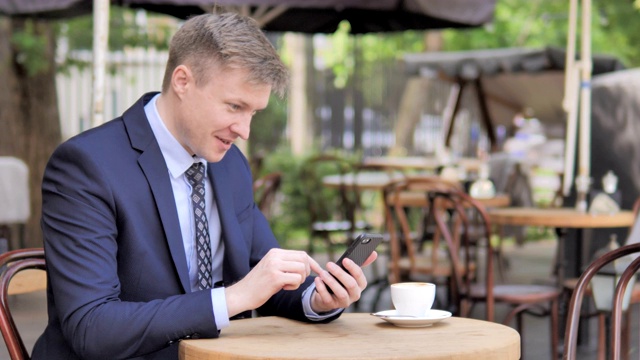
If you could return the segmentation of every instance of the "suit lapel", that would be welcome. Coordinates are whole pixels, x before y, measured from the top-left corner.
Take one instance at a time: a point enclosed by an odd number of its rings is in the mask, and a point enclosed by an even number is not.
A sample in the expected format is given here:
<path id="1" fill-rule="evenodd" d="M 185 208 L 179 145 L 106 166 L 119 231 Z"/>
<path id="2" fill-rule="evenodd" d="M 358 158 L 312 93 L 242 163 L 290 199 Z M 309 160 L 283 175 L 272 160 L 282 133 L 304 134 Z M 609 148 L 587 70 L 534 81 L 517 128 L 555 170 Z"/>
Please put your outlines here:
<path id="1" fill-rule="evenodd" d="M 235 213 L 234 199 L 232 195 L 231 187 L 228 181 L 233 181 L 233 175 L 228 173 L 227 169 L 223 164 L 224 160 L 217 163 L 208 163 L 209 178 L 212 179 L 212 185 L 220 218 L 222 240 L 225 245 L 225 253 L 223 269 L 223 277 L 226 285 L 239 279 L 245 275 L 249 270 L 249 246 L 242 243 L 245 241 Z"/>
<path id="2" fill-rule="evenodd" d="M 163 227 L 170 252 L 184 291 L 189 293 L 191 290 L 185 252 L 174 198 L 167 167 L 159 147 L 147 120 L 144 110 L 144 106 L 155 94 L 147 94 L 126 112 L 123 115 L 123 120 L 130 138 L 132 147 L 142 152 L 138 160 L 140 166 L 150 186 Z"/>

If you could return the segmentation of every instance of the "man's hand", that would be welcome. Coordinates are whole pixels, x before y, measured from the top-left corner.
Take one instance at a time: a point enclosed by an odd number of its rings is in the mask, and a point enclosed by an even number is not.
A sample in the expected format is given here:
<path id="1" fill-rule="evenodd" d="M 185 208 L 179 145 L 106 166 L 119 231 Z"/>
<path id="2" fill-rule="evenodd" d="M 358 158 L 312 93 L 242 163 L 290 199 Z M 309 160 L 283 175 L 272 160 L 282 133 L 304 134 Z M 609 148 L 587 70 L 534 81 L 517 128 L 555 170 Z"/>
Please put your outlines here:
<path id="1" fill-rule="evenodd" d="M 225 289 L 225 294 L 229 318 L 244 311 L 255 309 L 262 305 L 272 296 L 280 290 L 295 290 L 303 283 L 310 274 L 312 269 L 317 272 L 322 270 L 319 264 L 312 258 L 302 251 L 279 249 L 271 249 L 253 269 L 239 282 Z"/>
<path id="2" fill-rule="evenodd" d="M 335 263 L 331 262 L 327 263 L 327 270 L 318 269 L 313 266 L 311 268 L 314 272 L 318 273 L 318 277 L 315 279 L 316 291 L 312 296 L 311 301 L 311 307 L 317 313 L 321 313 L 331 311 L 338 308 L 346 308 L 354 302 L 360 299 L 361 294 L 367 285 L 367 280 L 361 268 L 350 259 L 345 259 L 342 264 L 348 272 L 346 272 Z M 375 261 L 377 257 L 375 250 L 363 264 L 363 267 L 368 265 Z M 328 292 L 327 287 L 331 288 L 333 294 Z"/>

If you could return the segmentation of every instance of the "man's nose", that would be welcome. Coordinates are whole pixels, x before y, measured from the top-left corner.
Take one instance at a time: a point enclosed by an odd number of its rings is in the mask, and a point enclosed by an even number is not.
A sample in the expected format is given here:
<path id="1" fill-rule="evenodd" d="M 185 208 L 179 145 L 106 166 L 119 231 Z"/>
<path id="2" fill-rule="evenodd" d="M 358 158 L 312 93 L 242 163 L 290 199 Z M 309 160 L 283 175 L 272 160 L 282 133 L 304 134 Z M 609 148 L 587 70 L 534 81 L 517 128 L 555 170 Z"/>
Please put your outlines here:
<path id="1" fill-rule="evenodd" d="M 243 120 L 235 123 L 231 126 L 231 131 L 235 133 L 239 137 L 244 140 L 248 140 L 250 133 L 250 128 L 251 118 L 250 116 L 247 120 Z"/>

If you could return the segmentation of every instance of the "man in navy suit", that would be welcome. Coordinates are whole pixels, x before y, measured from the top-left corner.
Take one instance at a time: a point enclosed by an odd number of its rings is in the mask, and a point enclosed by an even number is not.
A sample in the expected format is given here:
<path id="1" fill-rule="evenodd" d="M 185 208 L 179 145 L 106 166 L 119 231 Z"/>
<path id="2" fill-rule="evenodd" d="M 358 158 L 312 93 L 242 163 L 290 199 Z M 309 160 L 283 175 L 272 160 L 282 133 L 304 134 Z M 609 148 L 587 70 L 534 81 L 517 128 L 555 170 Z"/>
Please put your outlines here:
<path id="1" fill-rule="evenodd" d="M 266 107 L 272 91 L 282 95 L 287 85 L 287 71 L 272 46 L 253 20 L 235 14 L 204 15 L 189 19 L 173 37 L 161 93 L 147 93 L 119 118 L 76 136 L 60 146 L 51 157 L 44 176 L 42 221 L 48 278 L 48 325 L 34 347 L 32 359 L 178 359 L 178 341 L 191 338 L 216 338 L 233 318 L 249 316 L 252 309 L 263 315 L 276 315 L 309 322 L 328 322 L 338 317 L 344 308 L 357 300 L 367 284 L 362 269 L 349 260 L 343 262 L 348 272 L 329 262 L 325 270 L 304 252 L 281 249 L 253 200 L 252 178 L 247 160 L 233 143 L 237 138 L 248 139 L 252 115 Z M 185 172 L 193 166 L 205 168 L 204 194 L 210 253 L 207 267 L 213 287 L 201 289 L 199 273 L 201 252 L 195 242 L 197 219 L 191 202 L 192 188 Z M 375 260 L 375 252 L 365 264 Z"/>

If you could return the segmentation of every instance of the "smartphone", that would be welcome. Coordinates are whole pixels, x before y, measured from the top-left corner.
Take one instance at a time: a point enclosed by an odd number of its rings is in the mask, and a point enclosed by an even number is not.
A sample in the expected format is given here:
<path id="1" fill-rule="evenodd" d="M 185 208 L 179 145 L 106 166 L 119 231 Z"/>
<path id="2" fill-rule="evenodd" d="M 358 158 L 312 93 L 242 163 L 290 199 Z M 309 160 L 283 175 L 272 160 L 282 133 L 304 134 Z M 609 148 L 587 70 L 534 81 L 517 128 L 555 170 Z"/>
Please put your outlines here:
<path id="1" fill-rule="evenodd" d="M 381 242 L 383 238 L 381 234 L 376 234 L 364 233 L 357 236 L 338 260 L 336 263 L 344 270 L 348 272 L 343 266 L 342 261 L 347 257 L 359 266 L 361 266 Z M 333 293 L 331 289 L 327 286 L 329 293 Z"/>

